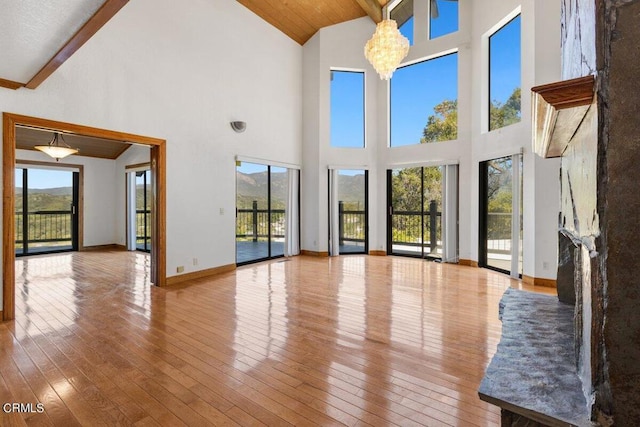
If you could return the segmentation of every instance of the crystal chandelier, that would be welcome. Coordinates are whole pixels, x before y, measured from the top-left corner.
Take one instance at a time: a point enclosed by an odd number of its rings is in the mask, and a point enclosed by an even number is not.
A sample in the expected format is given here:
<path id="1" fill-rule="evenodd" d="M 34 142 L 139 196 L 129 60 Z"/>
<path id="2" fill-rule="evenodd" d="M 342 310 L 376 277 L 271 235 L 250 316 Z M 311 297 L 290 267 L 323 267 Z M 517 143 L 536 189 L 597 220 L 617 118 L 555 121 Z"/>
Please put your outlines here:
<path id="1" fill-rule="evenodd" d="M 71 148 L 64 140 L 64 138 L 60 134 L 56 132 L 52 140 L 46 145 L 35 146 L 34 148 L 56 159 L 56 161 L 67 156 L 78 153 L 78 149 Z M 59 141 L 61 138 L 62 142 Z"/>
<path id="2" fill-rule="evenodd" d="M 378 23 L 372 38 L 366 44 L 364 50 L 365 56 L 369 61 L 380 76 L 380 79 L 389 80 L 394 72 L 408 53 L 409 49 L 409 40 L 401 34 L 397 27 L 396 21 L 389 19 L 385 19 Z"/>

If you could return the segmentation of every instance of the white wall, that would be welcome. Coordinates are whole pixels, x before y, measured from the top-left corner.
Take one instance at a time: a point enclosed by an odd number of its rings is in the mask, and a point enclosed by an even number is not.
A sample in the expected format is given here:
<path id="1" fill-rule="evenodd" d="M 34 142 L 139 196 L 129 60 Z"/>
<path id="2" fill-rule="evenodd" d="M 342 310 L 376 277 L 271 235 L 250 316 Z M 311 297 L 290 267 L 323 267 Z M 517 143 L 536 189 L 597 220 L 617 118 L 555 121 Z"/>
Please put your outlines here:
<path id="1" fill-rule="evenodd" d="M 234 0 L 192 0 L 181 2 L 166 0 L 139 0 L 129 3 L 87 43 L 36 90 L 21 89 L 16 91 L 0 88 L 0 111 L 4 111 L 167 139 L 167 275 L 175 275 L 177 266 L 184 265 L 186 272 L 235 263 L 235 165 L 234 156 L 238 154 L 296 164 L 301 164 L 302 98 L 302 48 L 297 44 Z M 247 131 L 236 135 L 228 125 L 231 120 L 247 121 Z M 190 262 L 194 258 L 200 259 L 197 267 Z M 219 208 L 224 208 L 225 214 L 219 215 Z"/>
<path id="2" fill-rule="evenodd" d="M 332 164 L 374 166 L 370 175 L 370 250 L 386 250 L 386 169 L 408 165 L 459 162 L 459 210 L 460 258 L 478 260 L 478 162 L 524 151 L 524 274 L 532 277 L 555 278 L 557 258 L 557 222 L 559 207 L 559 161 L 538 159 L 531 151 L 531 126 L 530 87 L 560 79 L 560 5 L 553 2 L 498 0 L 479 2 L 460 0 L 460 31 L 429 41 L 418 41 L 412 46 L 406 63 L 429 58 L 454 49 L 458 50 L 458 140 L 433 144 L 422 144 L 393 148 L 388 148 L 388 83 L 379 80 L 375 72 L 363 56 L 363 45 L 373 33 L 375 27 L 368 17 L 322 29 L 304 48 L 304 68 L 311 71 L 303 75 L 305 91 L 304 113 L 305 153 L 303 167 L 308 170 L 314 167 L 313 182 L 307 189 L 320 192 L 305 200 L 302 216 L 303 224 L 319 224 L 306 231 L 302 243 L 303 249 L 326 250 L 327 208 L 326 167 Z M 488 83 L 486 36 L 497 24 L 519 7 L 522 14 L 522 122 L 491 132 L 485 130 Z M 366 95 L 367 146 L 364 150 L 329 148 L 329 71 L 330 67 L 346 67 L 366 70 Z"/>
<path id="3" fill-rule="evenodd" d="M 74 155 L 63 159 L 62 162 L 66 164 L 83 165 L 84 187 L 83 219 L 84 221 L 82 246 L 91 246 L 112 244 L 116 242 L 116 216 L 117 212 L 114 208 L 117 200 L 117 187 L 115 179 L 116 164 L 114 160 L 94 158 Z M 16 150 L 17 163 L 21 160 L 47 162 L 52 162 L 52 158 L 37 150 Z"/>

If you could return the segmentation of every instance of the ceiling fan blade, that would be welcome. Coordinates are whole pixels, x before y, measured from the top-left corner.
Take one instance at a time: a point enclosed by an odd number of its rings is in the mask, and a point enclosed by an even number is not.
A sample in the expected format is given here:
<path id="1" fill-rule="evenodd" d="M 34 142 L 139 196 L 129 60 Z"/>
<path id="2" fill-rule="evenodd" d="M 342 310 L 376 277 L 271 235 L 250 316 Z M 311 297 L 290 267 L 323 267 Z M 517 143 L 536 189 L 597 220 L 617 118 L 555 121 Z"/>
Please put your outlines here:
<path id="1" fill-rule="evenodd" d="M 437 0 L 430 0 L 430 10 L 431 18 L 434 19 L 438 18 L 439 17 L 439 13 L 438 9 Z"/>

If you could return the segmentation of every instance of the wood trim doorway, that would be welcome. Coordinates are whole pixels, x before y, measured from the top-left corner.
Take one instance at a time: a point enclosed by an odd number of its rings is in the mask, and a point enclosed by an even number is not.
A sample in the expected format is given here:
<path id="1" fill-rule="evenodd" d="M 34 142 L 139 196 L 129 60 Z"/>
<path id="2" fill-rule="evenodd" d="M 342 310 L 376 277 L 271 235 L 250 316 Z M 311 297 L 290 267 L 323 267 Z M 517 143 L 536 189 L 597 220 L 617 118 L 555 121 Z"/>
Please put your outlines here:
<path id="1" fill-rule="evenodd" d="M 15 204 L 15 180 L 14 171 L 16 163 L 16 126 L 24 126 L 100 138 L 129 142 L 149 146 L 151 154 L 152 186 L 153 199 L 152 210 L 152 221 L 151 282 L 158 286 L 165 286 L 166 280 L 166 143 L 164 139 L 155 138 L 102 129 L 3 112 L 3 265 L 3 300 L 2 321 L 13 320 L 15 316 L 15 255 L 14 248 L 15 220 L 14 216 Z"/>

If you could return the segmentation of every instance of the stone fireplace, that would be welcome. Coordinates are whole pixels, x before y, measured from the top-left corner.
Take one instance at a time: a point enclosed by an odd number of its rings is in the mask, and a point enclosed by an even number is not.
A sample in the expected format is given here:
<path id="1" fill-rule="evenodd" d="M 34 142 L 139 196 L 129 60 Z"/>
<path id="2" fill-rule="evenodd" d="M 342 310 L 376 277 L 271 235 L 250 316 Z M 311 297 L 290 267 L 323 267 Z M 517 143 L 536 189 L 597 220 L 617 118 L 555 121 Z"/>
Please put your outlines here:
<path id="1" fill-rule="evenodd" d="M 595 76 L 594 97 L 584 113 L 556 117 L 551 132 L 565 132 L 566 142 L 553 156 L 561 156 L 561 211 L 559 217 L 559 264 L 557 278 L 559 301 L 557 306 L 550 300 L 530 295 L 506 294 L 500 307 L 503 324 L 503 337 L 480 388 L 481 397 L 503 408 L 503 426 L 567 425 L 638 426 L 640 422 L 640 262 L 637 243 L 640 236 L 640 121 L 637 117 L 640 111 L 640 0 L 562 0 L 562 77 L 564 81 L 587 76 Z M 539 370 L 534 374 L 505 378 L 512 374 L 506 366 L 510 363 L 518 365 L 535 356 L 548 360 L 530 368 Z M 556 399 L 549 401 L 545 395 L 561 387 L 571 401 L 555 406 Z M 584 409 L 584 415 L 571 418 L 571 413 L 582 409 L 566 411 L 568 403 Z M 509 386 L 511 391 L 501 394 L 500 385 Z M 529 320 L 541 313 L 546 313 L 548 318 Z M 566 124 L 578 117 L 575 129 Z M 561 360 L 555 358 L 560 351 L 567 353 Z M 549 335 L 551 340 L 540 339 L 541 335 Z M 552 346 L 550 352 L 543 351 L 544 346 Z M 522 399 L 514 402 L 513 394 Z"/>

